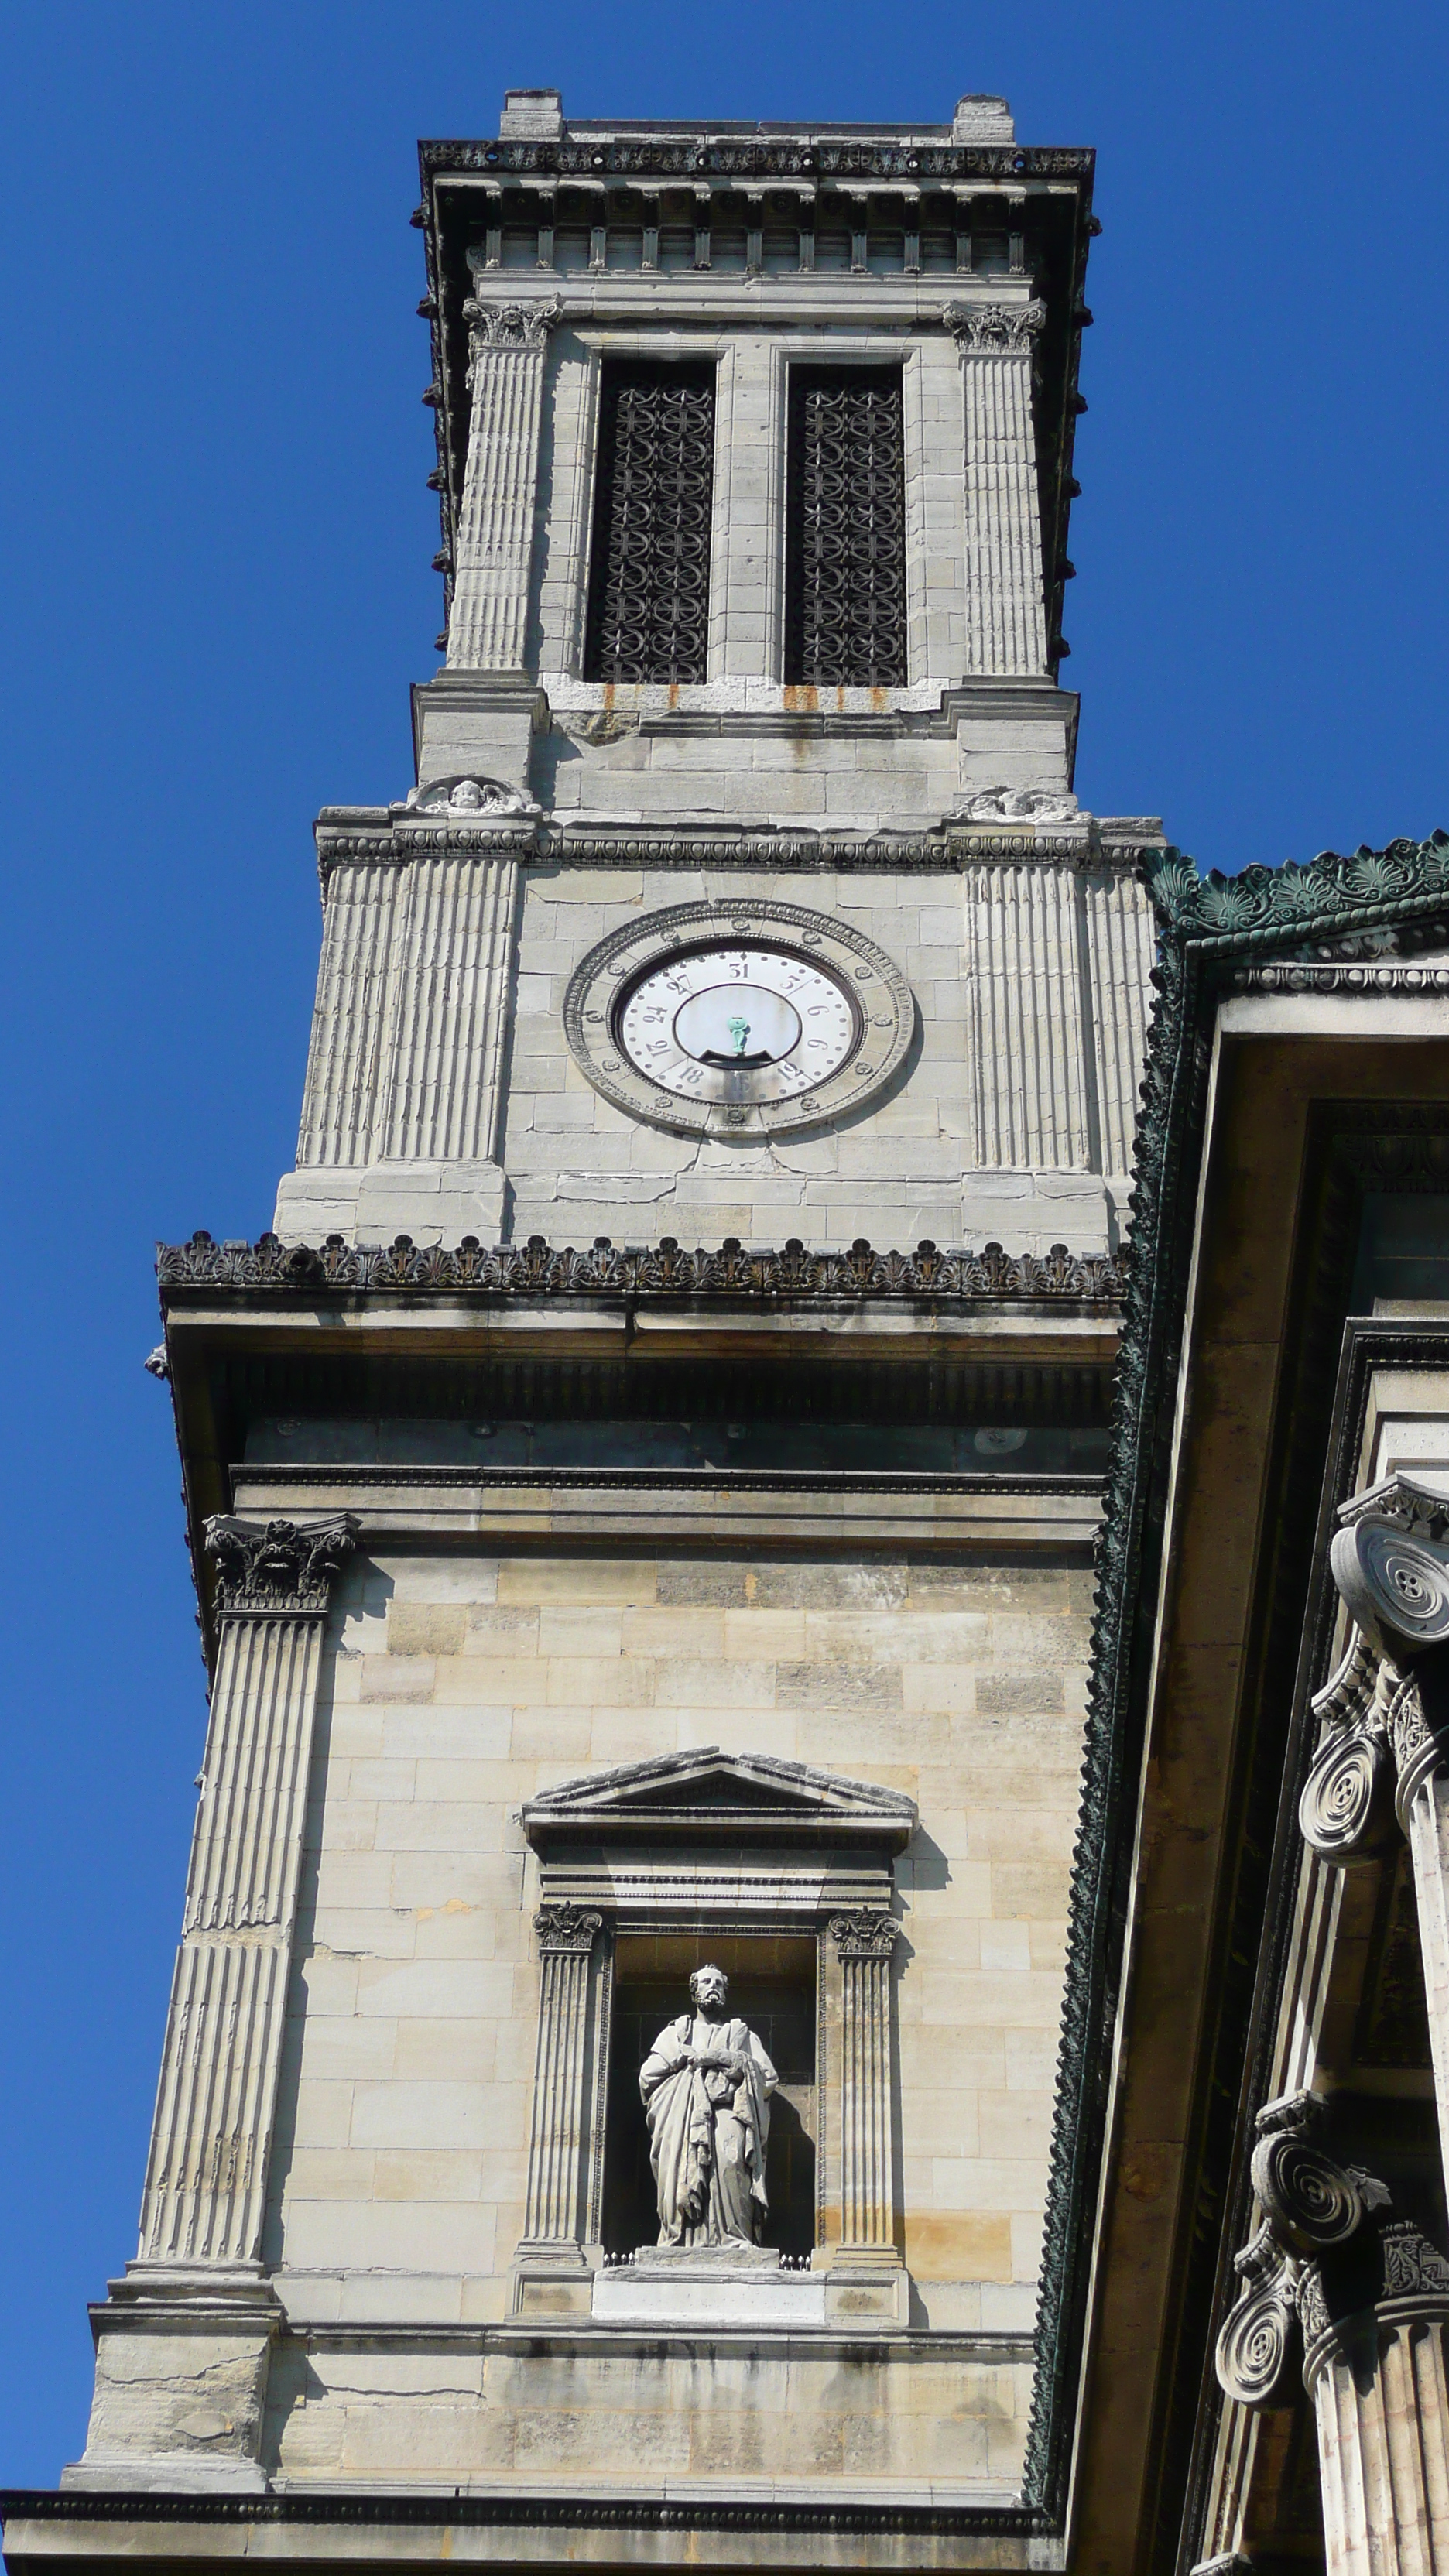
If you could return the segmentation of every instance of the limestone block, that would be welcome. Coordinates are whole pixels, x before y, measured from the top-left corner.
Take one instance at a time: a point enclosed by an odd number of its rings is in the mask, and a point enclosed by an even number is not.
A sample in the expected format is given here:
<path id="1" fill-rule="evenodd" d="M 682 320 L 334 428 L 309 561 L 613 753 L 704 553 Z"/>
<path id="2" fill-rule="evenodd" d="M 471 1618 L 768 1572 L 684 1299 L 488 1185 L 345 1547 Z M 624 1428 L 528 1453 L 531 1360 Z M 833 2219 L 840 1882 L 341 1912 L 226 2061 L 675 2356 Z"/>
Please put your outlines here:
<path id="1" fill-rule="evenodd" d="M 238 2284 L 232 2317 L 218 2313 L 226 2303 L 193 2276 L 190 2296 L 181 2277 L 173 2276 L 169 2295 L 139 2300 L 142 2267 L 133 2267 L 126 2282 L 112 2285 L 112 2303 L 97 2337 L 96 2377 L 84 2460 L 66 2473 L 64 2483 L 106 2486 L 168 2486 L 184 2491 L 219 2489 L 259 2491 L 266 2485 L 260 2455 L 269 2360 L 283 2311 L 260 2279 Z"/>

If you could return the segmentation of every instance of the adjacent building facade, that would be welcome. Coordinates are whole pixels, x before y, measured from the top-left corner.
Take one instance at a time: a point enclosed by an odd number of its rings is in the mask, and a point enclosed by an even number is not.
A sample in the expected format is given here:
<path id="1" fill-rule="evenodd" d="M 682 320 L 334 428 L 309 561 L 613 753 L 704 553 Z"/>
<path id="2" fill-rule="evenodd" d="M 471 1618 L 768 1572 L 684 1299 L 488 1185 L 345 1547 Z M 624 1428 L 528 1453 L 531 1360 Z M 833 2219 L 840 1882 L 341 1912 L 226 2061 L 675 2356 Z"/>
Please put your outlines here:
<path id="1" fill-rule="evenodd" d="M 492 140 L 422 147 L 445 626 L 439 674 L 413 690 L 414 784 L 392 804 L 321 814 L 322 955 L 296 1162 L 260 1241 L 163 1248 L 160 1285 L 212 1704 L 137 2251 L 98 2304 L 91 2431 L 56 2493 L 7 2499 L 10 2566 L 46 2557 L 980 2568 L 1437 2564 L 1449 2541 L 1441 2340 L 1449 2306 L 1435 2067 L 1449 2086 L 1435 1660 L 1448 1627 L 1446 844 L 1203 882 L 1147 818 L 1086 815 L 1072 792 L 1077 705 L 1059 677 L 1093 156 L 1020 146 L 1003 101 L 968 97 L 940 128 L 597 125 L 519 92 Z"/>

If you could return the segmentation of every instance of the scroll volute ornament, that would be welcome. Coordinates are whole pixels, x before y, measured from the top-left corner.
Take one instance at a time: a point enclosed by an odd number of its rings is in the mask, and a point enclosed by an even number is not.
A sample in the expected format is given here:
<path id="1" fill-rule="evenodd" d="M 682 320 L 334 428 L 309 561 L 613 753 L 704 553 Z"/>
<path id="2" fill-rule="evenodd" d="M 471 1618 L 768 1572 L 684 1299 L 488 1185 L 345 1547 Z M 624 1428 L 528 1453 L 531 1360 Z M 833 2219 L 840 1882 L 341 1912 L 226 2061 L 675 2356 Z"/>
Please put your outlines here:
<path id="1" fill-rule="evenodd" d="M 1330 1552 L 1332 1578 L 1356 1625 L 1345 1661 L 1312 1705 L 1329 1729 L 1311 1767 L 1300 1801 L 1300 1826 L 1311 1847 L 1335 1866 L 1373 1856 L 1393 1835 L 1395 1813 L 1403 1826 L 1413 1794 L 1440 1757 L 1439 1726 L 1426 1715 L 1426 1699 L 1438 1705 L 1449 1637 L 1449 1501 L 1400 1473 L 1344 1506 Z"/>
<path id="2" fill-rule="evenodd" d="M 1316 2333 L 1319 2310 L 1324 2307 L 1319 2261 L 1336 2255 L 1362 2232 L 1371 2213 L 1389 2205 L 1387 2186 L 1362 2168 L 1340 2164 L 1315 2141 L 1325 2106 L 1320 2097 L 1301 2091 L 1266 2105 L 1259 2114 L 1250 2174 L 1264 2220 L 1233 2265 L 1244 2288 L 1217 2336 L 1215 2363 L 1220 2387 L 1233 2400 L 1256 2410 L 1291 2403 L 1303 2362 L 1304 2332 Z"/>

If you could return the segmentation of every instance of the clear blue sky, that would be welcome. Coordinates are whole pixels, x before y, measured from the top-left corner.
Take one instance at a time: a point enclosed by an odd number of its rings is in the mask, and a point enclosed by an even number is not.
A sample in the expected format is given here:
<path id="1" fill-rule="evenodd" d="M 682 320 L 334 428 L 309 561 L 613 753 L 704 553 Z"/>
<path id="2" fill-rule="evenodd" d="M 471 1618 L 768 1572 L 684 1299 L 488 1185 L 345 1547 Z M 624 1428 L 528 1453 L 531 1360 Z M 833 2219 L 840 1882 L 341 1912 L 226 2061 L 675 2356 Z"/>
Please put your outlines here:
<path id="1" fill-rule="evenodd" d="M 89 8 L 22 0 L 7 12 L 3 65 L 3 627 L 8 936 L 3 946 L 7 1188 L 4 1724 L 0 1750 L 0 2481 L 50 2483 L 82 2446 L 91 2367 L 85 2308 L 131 2253 L 205 1714 L 166 1396 L 140 1366 L 156 1335 L 152 1239 L 260 1231 L 293 1148 L 319 927 L 309 822 L 320 802 L 395 797 L 410 783 L 407 682 L 434 669 L 439 596 L 418 234 L 415 137 L 492 132 L 505 85 L 557 84 L 576 113 L 944 119 L 963 90 L 1004 91 L 1026 142 L 1096 145 L 1104 236 L 1093 248 L 1068 628 L 1084 708 L 1077 789 L 1096 811 L 1157 811 L 1200 862 L 1229 869 L 1446 824 L 1447 29 L 1442 0 L 1335 5 L 1036 0 L 1032 8 L 826 5 L 476 7 L 325 0 Z"/>

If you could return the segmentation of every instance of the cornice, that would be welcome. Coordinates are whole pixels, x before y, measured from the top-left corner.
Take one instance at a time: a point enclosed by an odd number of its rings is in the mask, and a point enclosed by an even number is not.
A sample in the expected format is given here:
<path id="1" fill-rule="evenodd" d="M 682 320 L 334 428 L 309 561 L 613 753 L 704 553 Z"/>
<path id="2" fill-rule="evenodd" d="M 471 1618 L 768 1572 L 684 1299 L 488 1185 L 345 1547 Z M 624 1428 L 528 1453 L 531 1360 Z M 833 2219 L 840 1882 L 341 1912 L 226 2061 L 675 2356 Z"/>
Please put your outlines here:
<path id="1" fill-rule="evenodd" d="M 659 869 L 727 866 L 778 873 L 952 873 L 985 861 L 1054 861 L 1085 871 L 1130 869 L 1166 847 L 1154 817 L 1082 818 L 1071 829 L 947 822 L 922 832 L 886 832 L 844 836 L 758 829 L 694 831 L 676 826 L 562 827 L 510 818 L 491 821 L 391 818 L 384 809 L 332 810 L 315 825 L 320 880 L 325 894 L 333 871 L 350 866 L 406 866 L 420 857 L 457 856 L 560 867 L 647 866 Z"/>
<path id="2" fill-rule="evenodd" d="M 546 140 L 427 140 L 419 144 L 419 169 L 425 193 L 432 182 L 449 178 L 551 176 L 587 184 L 600 178 L 649 176 L 689 185 L 705 179 L 846 182 L 875 179 L 904 183 L 980 179 L 1010 184 L 1024 179 L 1071 180 L 1090 190 L 1096 154 L 1088 148 L 928 143 L 916 139 L 795 137 L 732 139 L 716 137 L 614 135 Z"/>
<path id="3" fill-rule="evenodd" d="M 841 2535 L 1047 2537 L 1051 2527 L 1040 2513 L 1022 2505 L 942 2500 L 928 2504 L 851 2500 L 838 2490 L 827 2500 L 734 2500 L 712 2493 L 590 2494 L 582 2488 L 461 2493 L 453 2484 L 428 2492 L 289 2491 L 279 2495 L 87 2489 L 0 2491 L 0 2521 L 11 2522 L 306 2526 L 348 2529 L 423 2527 L 669 2532 L 782 2533 L 818 2538 L 831 2550 Z M 526 2337 L 491 2330 L 489 2349 L 578 2348 L 582 2341 L 529 2329 Z M 895 2337 L 877 2341 L 856 2331 L 843 2345 L 851 2362 L 894 2354 Z M 644 2340 L 609 2333 L 609 2344 L 618 2349 Z M 829 2357 L 831 2346 L 824 2340 L 811 2348 Z"/>
<path id="4" fill-rule="evenodd" d="M 274 1235 L 218 1245 L 202 1230 L 181 1246 L 157 1246 L 157 1274 L 164 1304 L 187 1291 L 387 1293 L 428 1296 L 623 1298 L 632 1302 L 702 1296 L 746 1305 L 765 1300 L 856 1302 L 889 1299 L 967 1304 L 1034 1303 L 1117 1307 L 1124 1293 L 1126 1274 L 1121 1256 L 1076 1255 L 1060 1244 L 1044 1256 L 1006 1254 L 998 1243 L 976 1250 L 943 1251 L 927 1240 L 912 1252 L 878 1251 L 861 1239 L 844 1252 L 813 1252 L 793 1238 L 780 1250 L 746 1248 L 731 1238 L 718 1247 L 687 1250 L 667 1236 L 655 1247 L 616 1247 L 601 1237 L 588 1250 L 554 1249 L 536 1235 L 524 1243 L 488 1248 L 468 1237 L 456 1249 L 420 1248 L 401 1235 L 391 1247 L 352 1246 L 336 1235 L 320 1247 L 287 1244 Z"/>

